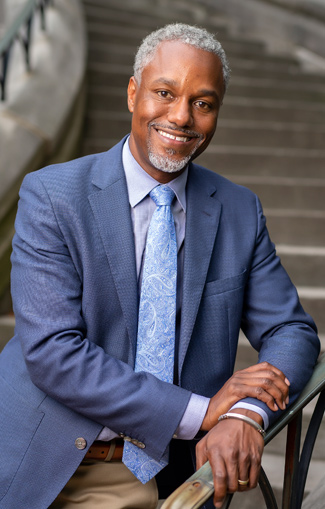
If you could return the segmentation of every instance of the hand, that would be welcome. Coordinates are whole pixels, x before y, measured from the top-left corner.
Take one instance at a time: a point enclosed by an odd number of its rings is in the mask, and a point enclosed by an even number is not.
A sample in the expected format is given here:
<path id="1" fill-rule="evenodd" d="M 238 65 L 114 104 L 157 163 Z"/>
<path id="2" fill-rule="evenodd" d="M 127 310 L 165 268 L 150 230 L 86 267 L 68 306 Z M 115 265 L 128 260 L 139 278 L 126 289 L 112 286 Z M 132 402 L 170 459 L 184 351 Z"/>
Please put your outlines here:
<path id="1" fill-rule="evenodd" d="M 242 421 L 233 419 L 229 419 L 218 423 L 196 446 L 196 454 L 197 468 L 199 468 L 207 461 L 209 461 L 213 473 L 214 485 L 214 503 L 216 508 L 221 508 L 227 493 L 232 493 L 238 491 L 245 491 L 256 487 L 259 476 L 262 455 L 264 447 L 264 442 L 263 438 L 258 431 L 248 424 Z M 241 413 L 250 417 L 261 424 L 263 419 L 257 414 L 249 410 L 241 409 L 236 409 L 236 413 Z M 239 479 L 245 481 L 249 479 L 248 486 L 241 486 L 237 483 Z"/>
<path id="2" fill-rule="evenodd" d="M 246 397 L 253 397 L 265 403 L 271 410 L 276 411 L 280 408 L 284 410 L 289 401 L 289 390 L 290 382 L 281 371 L 267 362 L 263 362 L 240 371 L 237 371 L 211 399 L 200 429 L 205 431 L 209 431 L 218 423 L 218 419 L 222 414 L 227 412 L 232 406 L 240 400 Z"/>

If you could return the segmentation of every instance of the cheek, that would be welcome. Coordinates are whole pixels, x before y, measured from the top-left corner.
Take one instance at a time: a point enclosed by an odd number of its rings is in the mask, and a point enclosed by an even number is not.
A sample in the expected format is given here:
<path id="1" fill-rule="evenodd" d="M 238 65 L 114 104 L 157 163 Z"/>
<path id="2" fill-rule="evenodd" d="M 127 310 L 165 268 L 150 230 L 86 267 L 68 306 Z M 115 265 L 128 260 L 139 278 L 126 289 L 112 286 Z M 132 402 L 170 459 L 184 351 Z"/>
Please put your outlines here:
<path id="1" fill-rule="evenodd" d="M 148 98 L 148 99 L 144 98 L 141 102 L 135 109 L 136 114 L 138 119 L 138 122 L 142 124 L 147 123 L 154 121 L 159 118 L 162 118 L 168 114 L 168 108 L 160 103 Z"/>
<path id="2" fill-rule="evenodd" d="M 204 135 L 209 141 L 212 138 L 215 132 L 217 125 L 217 118 L 212 119 L 214 120 L 208 120 L 205 122 L 201 123 L 200 128 L 200 132 L 204 134 Z"/>

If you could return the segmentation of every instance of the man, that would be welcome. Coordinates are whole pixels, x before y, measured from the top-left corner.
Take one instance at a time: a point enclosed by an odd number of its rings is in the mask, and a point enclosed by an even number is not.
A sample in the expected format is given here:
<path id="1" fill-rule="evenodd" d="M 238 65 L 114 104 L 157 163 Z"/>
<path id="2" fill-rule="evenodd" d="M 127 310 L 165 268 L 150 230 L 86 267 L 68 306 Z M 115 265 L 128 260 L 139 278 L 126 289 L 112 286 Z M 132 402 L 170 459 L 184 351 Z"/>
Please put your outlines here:
<path id="1" fill-rule="evenodd" d="M 197 442 L 197 467 L 209 460 L 215 475 L 215 506 L 220 508 L 226 493 L 256 487 L 263 446 L 262 430 L 288 405 L 289 384 L 292 401 L 309 379 L 320 348 L 313 320 L 302 310 L 296 293 L 269 240 L 260 204 L 252 192 L 190 162 L 206 149 L 214 133 L 229 76 L 227 60 L 219 43 L 207 31 L 176 23 L 149 35 L 140 47 L 128 89 L 128 106 L 133 115 L 131 134 L 106 153 L 47 168 L 27 176 L 21 188 L 12 259 L 12 288 L 17 333 L 0 356 L 1 474 L 0 508 L 68 508 L 155 508 L 158 499 L 155 475 L 163 495 L 193 472 L 194 448 Z M 159 233 L 158 242 L 167 231 L 167 241 L 157 250 L 153 264 L 168 263 L 168 277 L 154 274 L 160 288 L 169 287 L 159 298 L 147 296 L 148 272 L 154 217 Z M 260 364 L 232 376 L 240 326 L 259 353 Z M 157 190 L 170 195 L 171 205 L 155 199 Z M 158 376 L 155 367 L 162 360 L 165 367 Z M 218 422 L 219 417 L 228 411 L 232 418 Z M 209 431 L 200 441 L 194 440 L 200 432 Z M 152 339 L 144 347 L 142 335 Z M 170 288 L 177 277 L 177 290 Z M 125 442 L 122 462 L 121 439 Z M 160 344 L 167 330 L 168 340 Z M 155 350 L 147 353 L 153 341 Z M 108 461 L 100 461 L 102 452 Z"/>

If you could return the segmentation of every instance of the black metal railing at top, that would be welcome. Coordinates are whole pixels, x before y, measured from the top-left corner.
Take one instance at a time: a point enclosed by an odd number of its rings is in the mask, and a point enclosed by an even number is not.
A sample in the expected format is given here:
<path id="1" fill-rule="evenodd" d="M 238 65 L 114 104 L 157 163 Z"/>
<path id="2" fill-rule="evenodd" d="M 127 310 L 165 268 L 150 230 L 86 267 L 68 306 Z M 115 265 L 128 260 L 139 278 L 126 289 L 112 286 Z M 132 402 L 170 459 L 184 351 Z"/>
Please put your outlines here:
<path id="1" fill-rule="evenodd" d="M 41 22 L 41 26 L 44 31 L 45 27 L 45 13 L 46 9 L 49 5 L 54 3 L 54 0 L 27 0 L 10 26 L 5 31 L 0 41 L 0 98 L 3 102 L 6 98 L 6 84 L 8 73 L 9 64 L 13 46 L 16 41 L 19 41 L 22 45 L 24 52 L 26 67 L 29 72 L 31 70 L 30 59 L 30 50 L 32 39 L 32 25 L 35 14 L 40 12 Z"/>

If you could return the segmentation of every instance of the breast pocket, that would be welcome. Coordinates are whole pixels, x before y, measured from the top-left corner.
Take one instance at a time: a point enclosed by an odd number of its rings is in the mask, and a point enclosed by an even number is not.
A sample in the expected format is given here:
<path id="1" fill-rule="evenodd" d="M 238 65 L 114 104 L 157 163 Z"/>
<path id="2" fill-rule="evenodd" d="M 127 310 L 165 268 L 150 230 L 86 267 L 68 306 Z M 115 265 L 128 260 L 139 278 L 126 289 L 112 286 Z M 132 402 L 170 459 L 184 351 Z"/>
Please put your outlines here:
<path id="1" fill-rule="evenodd" d="M 0 462 L 0 500 L 5 496 L 16 474 L 36 431 L 39 426 L 44 414 L 36 408 L 36 409 L 29 406 L 0 375 L 0 438 L 1 456 L 4 460 Z"/>
<path id="2" fill-rule="evenodd" d="M 228 278 L 222 279 L 217 280 L 206 283 L 205 288 L 203 293 L 203 297 L 207 297 L 211 295 L 216 295 L 237 290 L 241 288 L 245 285 L 247 276 L 247 270 L 245 269 L 242 273 Z"/>

